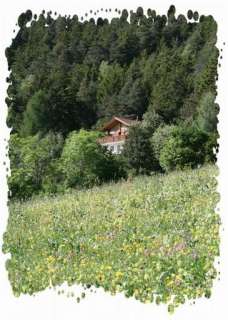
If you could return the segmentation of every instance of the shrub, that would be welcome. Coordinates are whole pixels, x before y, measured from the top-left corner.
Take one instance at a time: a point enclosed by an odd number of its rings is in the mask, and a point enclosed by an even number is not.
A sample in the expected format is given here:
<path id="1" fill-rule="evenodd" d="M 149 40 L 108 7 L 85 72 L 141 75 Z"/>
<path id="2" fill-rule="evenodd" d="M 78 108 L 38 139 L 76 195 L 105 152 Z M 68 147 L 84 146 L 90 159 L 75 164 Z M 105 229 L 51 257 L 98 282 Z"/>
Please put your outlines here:
<path id="1" fill-rule="evenodd" d="M 124 173 L 119 164 L 118 159 L 105 148 L 98 143 L 97 141 L 100 135 L 98 132 L 81 130 L 79 133 L 74 131 L 70 134 L 66 140 L 61 159 L 61 165 L 65 183 L 67 187 L 83 186 L 88 187 L 92 186 L 92 185 L 111 180 L 115 180 L 124 175 Z"/>
<path id="2" fill-rule="evenodd" d="M 56 185 L 58 181 L 59 177 L 57 173 L 57 161 L 61 153 L 63 145 L 63 137 L 59 134 L 57 135 L 50 133 L 42 138 L 38 135 L 22 138 L 17 134 L 11 135 L 9 145 L 9 152 L 11 168 L 11 175 L 8 180 L 9 189 L 12 197 L 23 199 L 29 198 L 34 194 L 39 192 L 42 190 L 50 192 L 54 192 L 56 189 Z"/>
<path id="3" fill-rule="evenodd" d="M 218 133 L 211 133 L 209 134 L 208 135 L 208 140 L 205 145 L 205 162 L 210 162 L 215 163 L 217 160 L 217 153 L 219 149 L 218 139 L 219 137 Z"/>
<path id="4" fill-rule="evenodd" d="M 148 135 L 152 136 L 156 130 L 159 126 L 164 125 L 164 121 L 163 121 L 162 117 L 153 110 L 151 111 L 147 111 L 143 116 L 142 126 L 148 133 Z"/>
<path id="5" fill-rule="evenodd" d="M 176 127 L 173 125 L 167 125 L 163 126 L 160 126 L 154 133 L 151 139 L 150 140 L 155 158 L 159 161 L 160 157 L 160 154 L 163 147 L 166 142 L 170 137 L 171 133 L 173 132 Z"/>
<path id="6" fill-rule="evenodd" d="M 181 169 L 187 166 L 191 167 L 195 167 L 199 164 L 203 164 L 207 160 L 209 155 L 209 160 L 212 160 L 212 150 L 210 140 L 210 135 L 204 132 L 193 126 L 189 127 L 180 126 L 173 129 L 170 137 L 166 141 L 162 148 L 160 153 L 159 162 L 161 166 L 165 171 L 169 171 L 177 168 Z"/>

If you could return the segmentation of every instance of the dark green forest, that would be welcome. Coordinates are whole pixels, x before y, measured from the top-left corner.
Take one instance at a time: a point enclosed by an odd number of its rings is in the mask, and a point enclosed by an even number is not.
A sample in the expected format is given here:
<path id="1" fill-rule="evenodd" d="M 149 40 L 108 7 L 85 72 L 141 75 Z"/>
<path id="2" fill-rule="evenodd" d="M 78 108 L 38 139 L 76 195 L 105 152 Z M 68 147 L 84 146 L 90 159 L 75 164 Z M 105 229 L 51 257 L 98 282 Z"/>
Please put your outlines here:
<path id="1" fill-rule="evenodd" d="M 217 24 L 213 17 L 201 15 L 191 10 L 184 14 L 177 15 L 175 7 L 171 5 L 166 14 L 158 15 L 155 10 L 139 8 L 134 12 L 116 10 L 112 21 L 99 17 L 95 11 L 93 17 L 63 16 L 44 11 L 38 15 L 28 10 L 18 17 L 18 30 L 6 52 L 9 70 L 7 98 L 8 112 L 7 124 L 12 128 L 9 152 L 11 160 L 11 174 L 9 184 L 12 195 L 24 198 L 40 191 L 51 192 L 77 186 L 78 181 L 86 181 L 86 186 L 98 182 L 125 178 L 131 174 L 147 174 L 156 171 L 167 171 L 177 168 L 191 167 L 217 160 L 212 150 L 217 147 L 217 116 L 219 108 L 215 102 L 217 71 L 219 51 L 216 45 Z M 97 134 L 89 132 L 98 130 L 104 122 L 114 115 L 137 118 L 142 121 L 131 130 L 122 155 L 118 159 L 101 148 L 94 146 L 95 156 L 92 156 L 90 146 L 97 140 Z M 77 150 L 70 147 L 74 134 L 83 139 L 86 150 L 79 149 L 83 161 L 76 156 L 70 166 L 84 164 L 81 169 L 76 170 L 81 179 L 69 179 L 75 183 L 67 184 L 65 159 L 70 156 L 66 150 Z M 101 174 L 103 163 L 107 163 L 107 175 Z M 91 165 L 92 158 L 96 159 L 96 164 Z M 87 179 L 81 178 L 86 171 Z"/>

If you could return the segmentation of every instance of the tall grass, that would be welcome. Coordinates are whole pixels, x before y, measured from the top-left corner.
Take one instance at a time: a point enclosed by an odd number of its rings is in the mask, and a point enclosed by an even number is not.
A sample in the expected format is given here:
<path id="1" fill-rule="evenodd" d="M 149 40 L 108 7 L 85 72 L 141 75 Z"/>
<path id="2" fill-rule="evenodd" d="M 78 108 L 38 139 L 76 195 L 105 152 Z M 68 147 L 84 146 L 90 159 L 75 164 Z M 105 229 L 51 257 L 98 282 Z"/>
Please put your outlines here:
<path id="1" fill-rule="evenodd" d="M 160 174 L 150 177 L 138 177 L 131 181 L 97 187 L 86 191 L 77 191 L 51 198 L 47 197 L 37 197 L 25 203 L 15 202 L 10 204 L 10 213 L 7 231 L 4 236 L 3 252 L 12 254 L 7 263 L 9 277 L 15 296 L 24 293 L 32 294 L 45 289 L 50 285 L 57 286 L 66 281 L 70 284 L 79 283 L 89 286 L 100 286 L 111 293 L 124 292 L 127 297 L 133 296 L 143 302 L 167 303 L 170 312 L 187 299 L 193 299 L 203 296 L 210 297 L 213 281 L 217 274 L 214 264 L 215 257 L 219 255 L 219 217 L 215 210 L 219 197 L 216 191 L 216 180 L 217 170 L 216 166 L 207 166 L 199 169 L 173 172 L 167 175 Z"/>

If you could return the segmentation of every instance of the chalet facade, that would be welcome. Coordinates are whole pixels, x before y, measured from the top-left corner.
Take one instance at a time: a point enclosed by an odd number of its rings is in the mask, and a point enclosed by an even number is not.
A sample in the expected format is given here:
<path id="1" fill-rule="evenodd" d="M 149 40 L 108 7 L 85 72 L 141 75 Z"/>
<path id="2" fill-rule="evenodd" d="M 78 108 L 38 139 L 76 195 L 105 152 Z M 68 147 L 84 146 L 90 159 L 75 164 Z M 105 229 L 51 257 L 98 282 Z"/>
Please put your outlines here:
<path id="1" fill-rule="evenodd" d="M 116 154 L 120 154 L 123 148 L 123 146 L 128 136 L 128 133 L 129 127 L 138 123 L 138 120 L 133 120 L 128 118 L 120 117 L 113 117 L 109 122 L 105 124 L 101 130 L 107 134 L 103 137 L 99 139 L 99 143 L 102 145 L 107 147 L 112 153 Z"/>

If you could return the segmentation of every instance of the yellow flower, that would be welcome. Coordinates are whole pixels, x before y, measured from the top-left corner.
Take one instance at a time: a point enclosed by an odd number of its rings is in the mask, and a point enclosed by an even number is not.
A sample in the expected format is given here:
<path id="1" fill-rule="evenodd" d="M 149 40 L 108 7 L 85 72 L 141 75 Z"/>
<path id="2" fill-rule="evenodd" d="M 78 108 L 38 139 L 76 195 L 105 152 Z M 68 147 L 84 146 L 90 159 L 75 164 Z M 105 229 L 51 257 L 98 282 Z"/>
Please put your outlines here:
<path id="1" fill-rule="evenodd" d="M 48 263 L 53 263 L 55 260 L 56 259 L 52 256 L 49 256 L 47 259 Z"/>
<path id="2" fill-rule="evenodd" d="M 123 275 L 123 273 L 119 271 L 118 270 L 115 274 L 117 278 L 121 278 Z"/>

